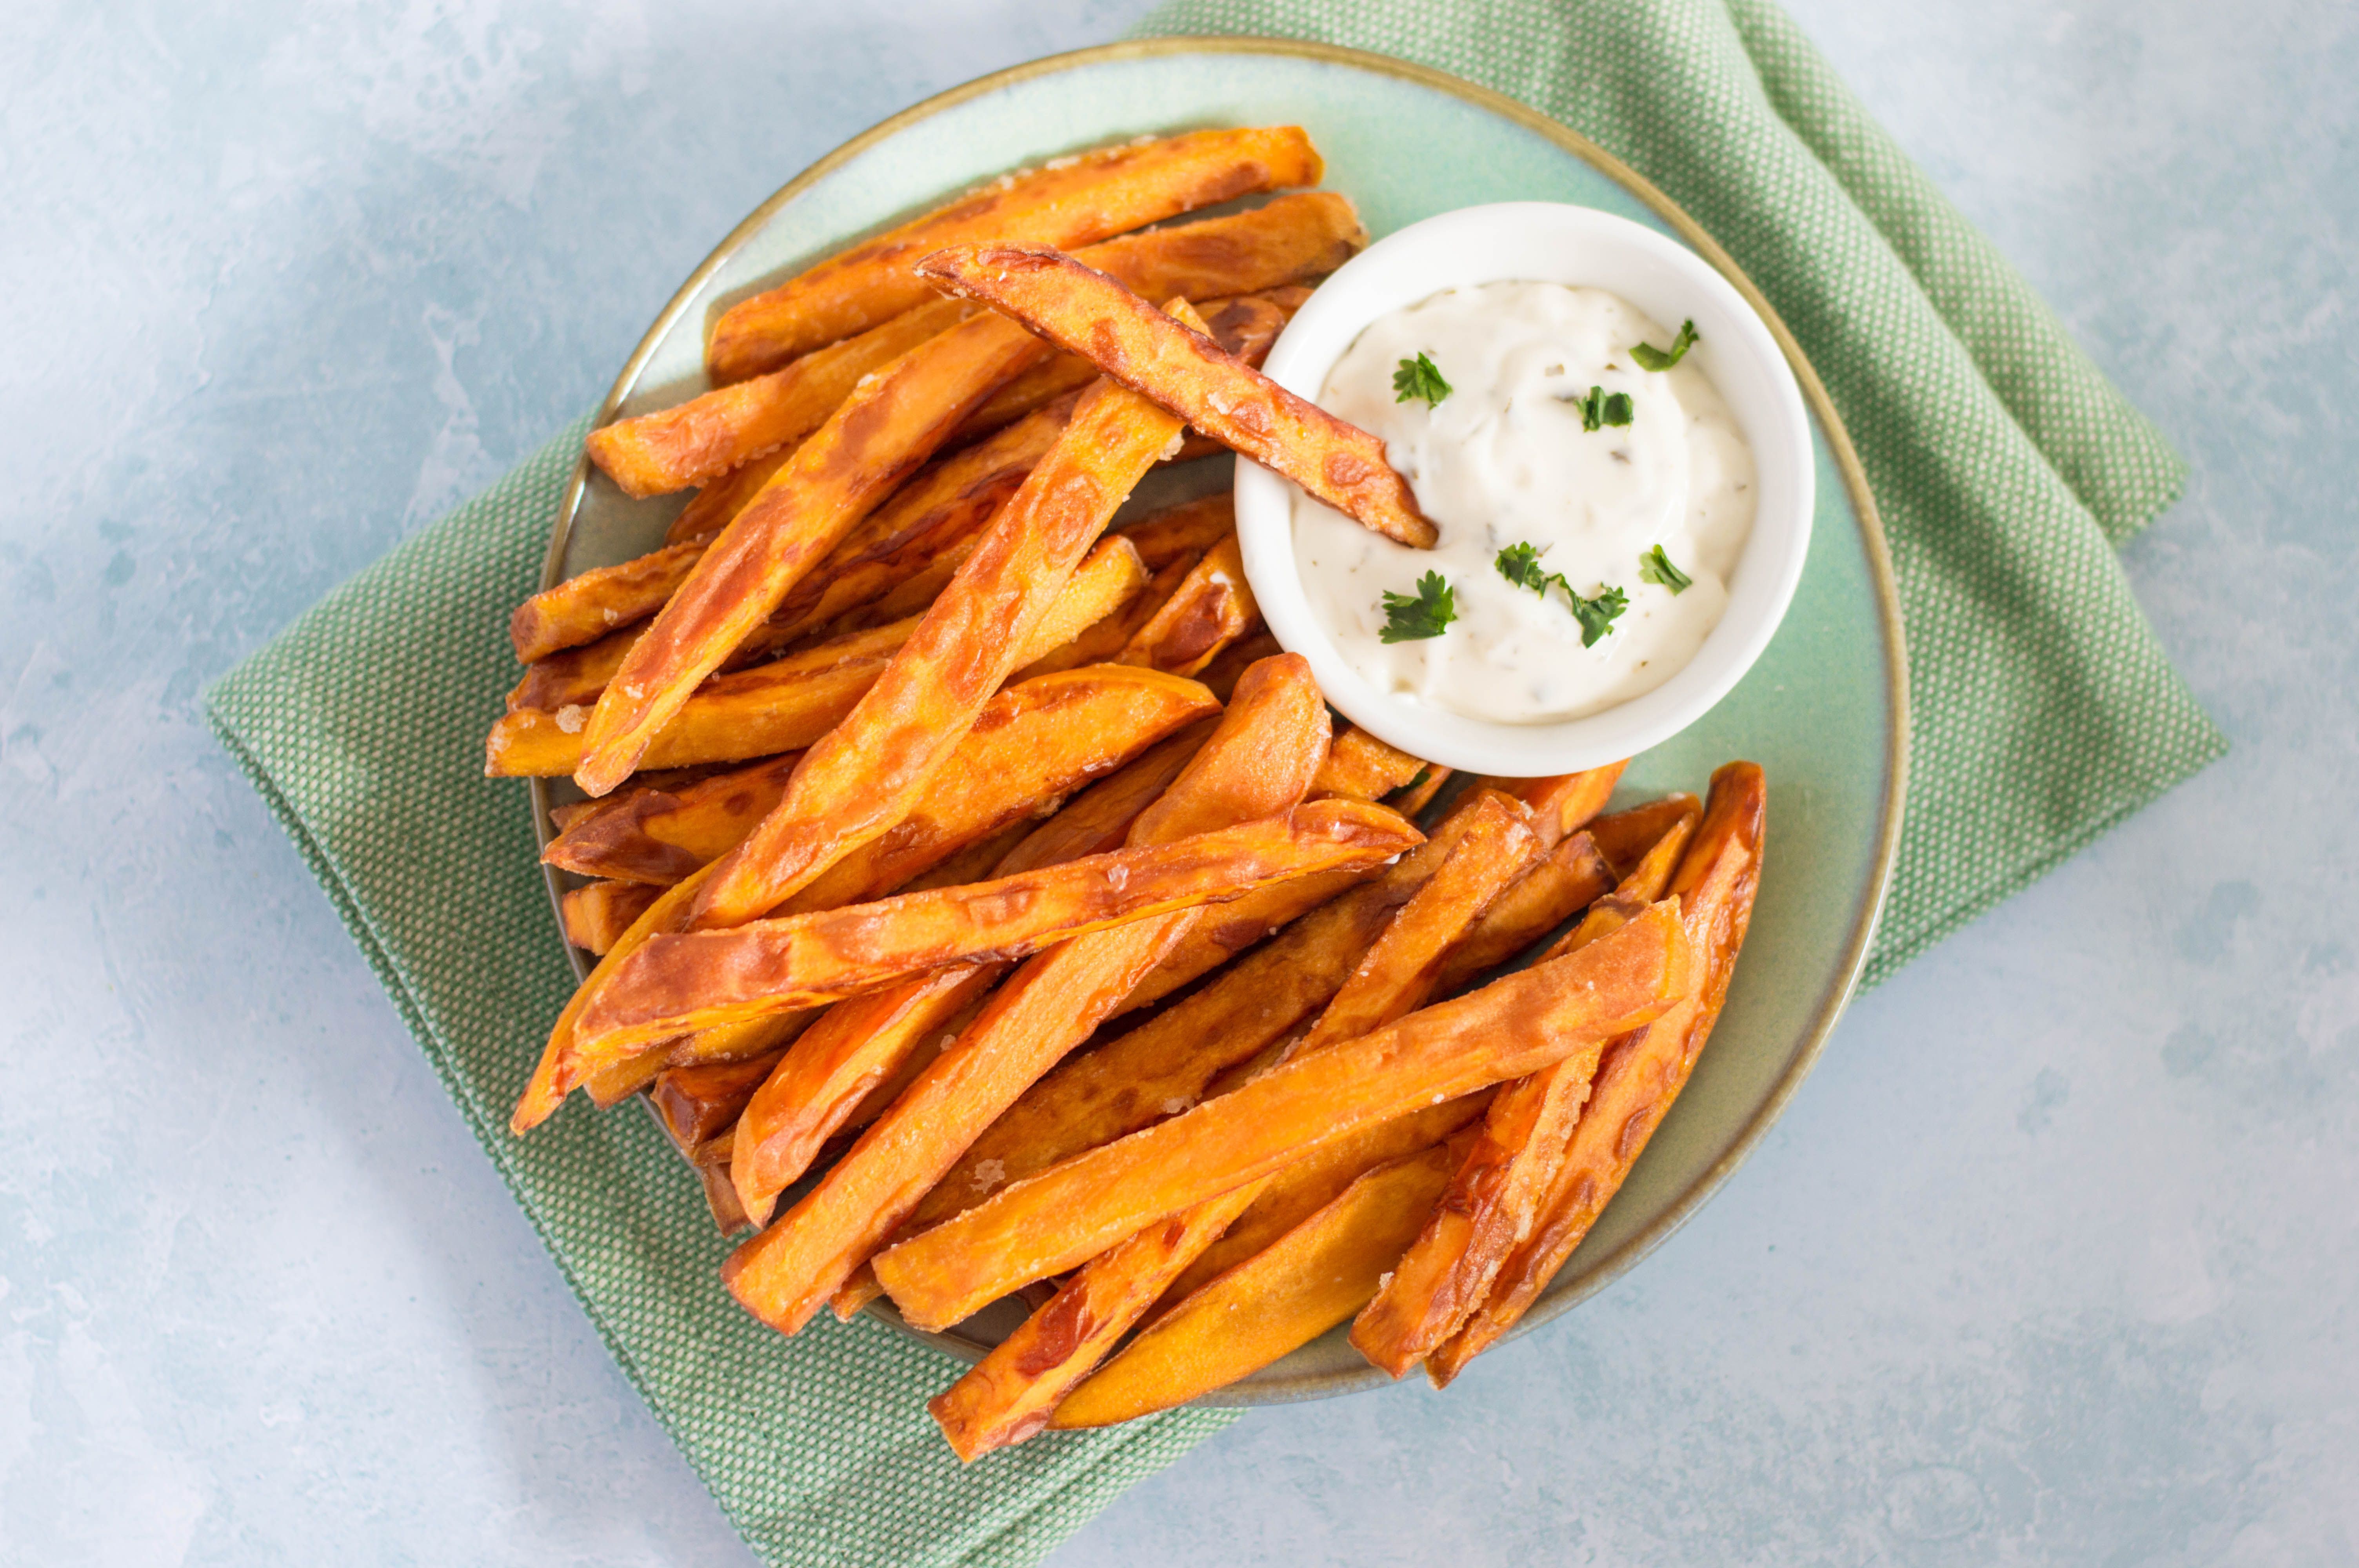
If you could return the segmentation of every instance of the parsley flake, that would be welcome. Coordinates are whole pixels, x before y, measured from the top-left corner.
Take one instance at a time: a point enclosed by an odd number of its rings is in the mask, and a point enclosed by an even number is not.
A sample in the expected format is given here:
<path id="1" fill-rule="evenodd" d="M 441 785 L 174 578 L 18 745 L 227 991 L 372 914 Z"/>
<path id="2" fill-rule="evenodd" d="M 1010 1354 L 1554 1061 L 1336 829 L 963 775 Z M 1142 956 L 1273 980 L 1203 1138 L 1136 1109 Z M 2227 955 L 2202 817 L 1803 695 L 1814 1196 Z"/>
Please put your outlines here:
<path id="1" fill-rule="evenodd" d="M 1584 430 L 1593 432 L 1605 427 L 1627 427 L 1633 423 L 1634 412 L 1633 400 L 1627 393 L 1606 394 L 1600 385 L 1593 385 L 1585 398 L 1580 402 Z"/>
<path id="2" fill-rule="evenodd" d="M 1642 368 L 1650 372 L 1665 372 L 1675 366 L 1698 339 L 1694 322 L 1691 319 L 1683 322 L 1669 351 L 1658 350 L 1644 342 L 1633 345 L 1631 355 Z"/>
<path id="3" fill-rule="evenodd" d="M 1529 542 L 1522 542 L 1502 549 L 1496 556 L 1495 564 L 1499 573 L 1510 582 L 1545 596 L 1546 588 L 1552 578 L 1562 580 L 1558 575 L 1543 573 L 1538 563 L 1538 552 Z"/>
<path id="4" fill-rule="evenodd" d="M 1397 403 L 1419 399 L 1432 406 L 1446 399 L 1453 390 L 1429 356 L 1421 351 L 1413 358 L 1401 358 L 1394 377 Z"/>
<path id="5" fill-rule="evenodd" d="M 1428 571 L 1419 579 L 1415 597 L 1386 590 L 1382 597 L 1388 622 L 1378 635 L 1384 643 L 1439 637 L 1456 618 L 1453 590 L 1439 572 Z"/>
<path id="6" fill-rule="evenodd" d="M 1583 599 L 1568 591 L 1573 611 L 1582 629 L 1582 646 L 1591 647 L 1612 630 L 1612 622 L 1626 610 L 1627 600 L 1624 590 L 1618 587 L 1604 588 L 1595 598 Z"/>
<path id="7" fill-rule="evenodd" d="M 1658 584 L 1667 588 L 1676 596 L 1692 584 L 1692 579 L 1675 566 L 1669 558 L 1662 546 L 1658 544 L 1640 557 L 1640 575 L 1642 581 Z"/>

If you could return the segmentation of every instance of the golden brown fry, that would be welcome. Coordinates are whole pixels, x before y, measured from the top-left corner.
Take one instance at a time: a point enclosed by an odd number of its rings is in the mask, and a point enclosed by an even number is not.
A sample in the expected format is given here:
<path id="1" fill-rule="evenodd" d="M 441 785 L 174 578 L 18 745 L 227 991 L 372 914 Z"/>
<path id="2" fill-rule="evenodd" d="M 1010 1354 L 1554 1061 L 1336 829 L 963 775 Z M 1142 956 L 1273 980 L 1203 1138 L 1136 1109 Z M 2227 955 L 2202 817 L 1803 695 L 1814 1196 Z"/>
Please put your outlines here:
<path id="1" fill-rule="evenodd" d="M 1437 1387 L 1447 1385 L 1471 1359 L 1513 1328 L 1580 1243 L 1622 1184 L 1688 1078 L 1721 1010 L 1749 921 L 1760 871 L 1766 821 L 1766 782 L 1756 764 L 1732 762 L 1715 773 L 1706 810 L 1669 886 L 1680 902 L 1701 972 L 1694 994 L 1665 1018 L 1613 1042 L 1596 1070 L 1590 1095 L 1537 1209 L 1538 1218 L 1495 1273 L 1486 1296 L 1453 1336 L 1426 1357 L 1428 1375 Z"/>
<path id="2" fill-rule="evenodd" d="M 1122 844 L 1136 817 L 1166 791 L 1211 735 L 1219 719 L 1209 717 L 1191 723 L 1070 801 L 1049 819 L 1026 836 L 995 863 L 995 874 L 1006 875 L 1112 850 Z"/>
<path id="3" fill-rule="evenodd" d="M 914 619 L 833 639 L 810 650 L 707 681 L 658 735 L 646 755 L 655 768 L 734 761 L 806 748 L 830 733 L 858 704 L 921 624 Z M 561 708 L 554 712 L 521 709 L 506 713 L 495 724 L 486 741 L 486 776 L 561 776 L 583 756 L 585 710 Z M 1142 569 L 1125 542 L 1113 540 L 1073 572 L 1019 653 L 1056 646 L 1135 596 Z"/>
<path id="4" fill-rule="evenodd" d="M 1194 675 L 1225 648 L 1260 626 L 1260 612 L 1244 572 L 1238 543 L 1234 535 L 1216 544 L 1193 566 L 1168 598 L 1120 651 L 1117 662 L 1143 665 L 1179 675 Z"/>
<path id="5" fill-rule="evenodd" d="M 1688 946 L 1673 909 L 1665 908 L 1565 958 L 1509 977 L 1470 995 L 1424 1010 L 1373 1033 L 1301 1055 L 1229 1094 L 1013 1184 L 975 1207 L 876 1255 L 877 1278 L 913 1325 L 935 1327 L 955 1323 L 1015 1287 L 1080 1264 L 1136 1230 L 1264 1175 L 1356 1129 L 1513 1078 L 1580 1053 L 1593 1054 L 1605 1040 L 1662 1015 L 1693 985 Z"/>
<path id="6" fill-rule="evenodd" d="M 600 957 L 608 951 L 635 920 L 653 903 L 658 890 L 623 881 L 599 881 L 566 892 L 560 905 L 566 939 L 573 946 Z"/>
<path id="7" fill-rule="evenodd" d="M 662 887 L 679 881 L 739 841 L 782 795 L 800 752 L 789 752 L 713 775 L 677 792 L 641 788 L 608 798 L 611 807 L 571 820 L 543 851 L 542 862 L 575 872 Z"/>
<path id="8" fill-rule="evenodd" d="M 782 1053 L 771 1053 L 737 1062 L 706 1063 L 665 1069 L 658 1075 L 648 1095 L 667 1132 L 682 1150 L 692 1154 L 735 1124 L 745 1108 L 781 1058 Z"/>
<path id="9" fill-rule="evenodd" d="M 511 615 L 510 636 L 518 660 L 527 665 L 560 651 L 594 643 L 618 629 L 655 615 L 690 573 L 703 552 L 699 546 L 670 546 L 621 564 L 583 572 L 524 601 Z"/>
<path id="10" fill-rule="evenodd" d="M 1590 826 L 1591 838 L 1617 879 L 1628 876 L 1641 860 L 1681 818 L 1693 819 L 1701 816 L 1702 806 L 1695 795 L 1681 791 L 1632 808 L 1596 818 Z"/>
<path id="11" fill-rule="evenodd" d="M 1396 809 L 1413 818 L 1424 811 L 1452 776 L 1452 770 L 1436 765 L 1430 765 L 1386 802 Z"/>
<path id="12" fill-rule="evenodd" d="M 731 1290 L 751 1313 L 785 1332 L 796 1332 L 895 1231 L 980 1131 L 1064 1054 L 1083 1040 L 1160 957 L 1188 919 L 1184 914 L 1141 922 L 1064 943 L 1025 964 L 997 992 L 955 1045 L 940 1054 L 785 1219 L 734 1253 L 723 1273 Z M 1289 654 L 1248 673 L 1217 730 L 1158 803 L 1132 825 L 1130 845 L 1150 847 L 1209 827 L 1263 819 L 1299 802 L 1327 745 L 1327 716 L 1304 661 Z"/>
<path id="13" fill-rule="evenodd" d="M 1330 801 L 1302 806 L 1288 817 L 1262 819 L 960 887 L 902 894 L 873 903 L 756 921 L 739 927 L 655 936 L 618 969 L 577 1024 L 580 1049 L 589 1055 L 608 1057 L 669 1036 L 837 1000 L 939 965 L 983 957 L 1020 957 L 1076 936 L 1236 896 L 1262 883 L 1340 867 L 1378 864 L 1417 845 L 1421 836 L 1395 813 L 1365 803 Z"/>
<path id="14" fill-rule="evenodd" d="M 1207 1284 L 1171 1309 L 1058 1407 L 1050 1424 L 1060 1430 L 1103 1426 L 1183 1403 L 1264 1368 L 1350 1317 L 1369 1297 L 1432 1207 L 1461 1152 L 1467 1133 L 1373 1169 L 1359 1176 L 1340 1195 L 1264 1250 Z"/>
<path id="15" fill-rule="evenodd" d="M 1209 908 L 1159 967 L 1125 999 L 1119 1011 L 1127 1012 L 1154 1004 L 1277 934 L 1298 919 L 1318 910 L 1386 871 L 1337 871 L 1276 885 L 1225 904 Z"/>
<path id="16" fill-rule="evenodd" d="M 782 285 L 732 306 L 714 326 L 706 358 L 715 383 L 734 382 L 774 370 L 802 355 L 931 301 L 932 294 L 909 269 L 913 260 L 944 244 L 990 238 L 1015 238 L 1067 247 L 1085 245 L 1194 210 L 1259 191 L 1318 184 L 1323 165 L 1299 126 L 1198 131 L 1147 143 L 1104 148 L 1007 177 L 825 261 Z"/>
<path id="17" fill-rule="evenodd" d="M 1224 702 L 1238 676 L 1254 663 L 1282 651 L 1274 635 L 1265 632 L 1248 637 L 1218 654 L 1196 677 Z"/>
<path id="18" fill-rule="evenodd" d="M 1234 536 L 1235 522 L 1233 493 L 1224 490 L 1191 502 L 1160 510 L 1116 530 L 1135 545 L 1150 571 L 1159 572 L 1168 566 L 1183 558 L 1191 563 L 1222 540 Z"/>
<path id="19" fill-rule="evenodd" d="M 1425 762 L 1384 742 L 1366 730 L 1354 727 L 1339 734 L 1314 785 L 1314 794 L 1373 801 L 1406 786 L 1430 767 Z"/>
<path id="20" fill-rule="evenodd" d="M 710 543 L 793 455 L 794 447 L 787 446 L 747 462 L 711 481 L 695 492 L 668 527 L 665 544 Z"/>
<path id="21" fill-rule="evenodd" d="M 1447 995 L 1525 951 L 1566 920 L 1614 888 L 1612 872 L 1584 831 L 1567 837 L 1498 897 L 1473 927 L 1444 957 L 1435 993 Z"/>
<path id="22" fill-rule="evenodd" d="M 1082 630 L 1071 641 L 1049 650 L 1017 671 L 1012 678 L 1026 679 L 1057 670 L 1116 661 L 1134 635 L 1167 603 L 1187 577 L 1194 563 L 1186 559 L 1173 561 L 1156 572 L 1142 589 L 1118 611 Z"/>
<path id="23" fill-rule="evenodd" d="M 1551 847 L 1564 836 L 1582 829 L 1603 810 L 1627 763 L 1627 760 L 1576 773 L 1535 778 L 1486 780 L 1487 784 L 1522 800 L 1535 811 L 1535 825 L 1546 843 Z"/>
<path id="24" fill-rule="evenodd" d="M 693 1165 L 716 1227 L 723 1237 L 733 1236 L 752 1227 L 754 1222 L 744 1211 L 728 1182 L 725 1163 L 697 1163 Z"/>
<path id="25" fill-rule="evenodd" d="M 1031 632 L 1124 497 L 1178 431 L 1178 421 L 1132 394 L 1101 383 L 1084 395 L 1053 449 L 1032 471 L 870 691 L 806 760 L 780 805 L 749 839 L 721 863 L 693 916 L 701 927 L 728 926 L 758 917 L 800 890 L 833 862 L 897 822 L 1007 674 L 1039 654 L 1027 649 Z"/>
<path id="26" fill-rule="evenodd" d="M 533 662 L 506 697 L 506 710 L 539 709 L 551 711 L 576 705 L 588 711 L 646 627 L 641 623 L 618 629 L 597 641 L 547 655 Z"/>
<path id="27" fill-rule="evenodd" d="M 575 783 L 592 796 L 608 793 L 639 764 L 650 743 L 695 690 L 875 505 L 929 457 L 964 416 L 995 388 L 1042 356 L 1038 341 L 1005 319 L 984 312 L 919 345 L 867 377 L 717 537 L 625 658 L 591 715 Z"/>
<path id="28" fill-rule="evenodd" d="M 917 271 L 948 292 L 984 300 L 1065 350 L 1087 357 L 1106 374 L 1185 417 L 1189 424 L 1288 478 L 1312 495 L 1396 541 L 1424 549 L 1437 538 L 1405 480 L 1387 465 L 1383 442 L 1282 387 L 1226 352 L 1203 333 L 1177 322 L 1114 280 L 1053 250 L 1018 244 L 984 243 L 940 249 L 918 263 Z"/>

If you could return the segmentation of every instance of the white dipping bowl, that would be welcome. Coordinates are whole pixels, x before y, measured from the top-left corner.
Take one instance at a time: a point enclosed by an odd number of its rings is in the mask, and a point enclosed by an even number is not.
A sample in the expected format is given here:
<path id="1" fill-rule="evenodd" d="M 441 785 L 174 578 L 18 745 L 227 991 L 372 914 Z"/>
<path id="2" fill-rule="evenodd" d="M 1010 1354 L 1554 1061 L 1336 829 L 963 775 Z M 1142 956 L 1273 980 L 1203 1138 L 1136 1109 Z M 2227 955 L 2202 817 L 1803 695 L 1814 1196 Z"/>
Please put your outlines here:
<path id="1" fill-rule="evenodd" d="M 1371 321 L 1452 287 L 1515 280 L 1599 287 L 1620 296 L 1669 329 L 1691 317 L 1700 335 L 1688 355 L 1704 368 L 1751 445 L 1756 470 L 1757 510 L 1720 620 L 1690 663 L 1649 693 L 1575 719 L 1512 723 L 1465 716 L 1375 686 L 1353 671 L 1313 615 L 1302 586 L 1293 540 L 1293 484 L 1249 460 L 1237 462 L 1234 493 L 1243 562 L 1264 618 L 1281 645 L 1307 658 L 1327 699 L 1350 720 L 1399 749 L 1449 768 L 1516 778 L 1590 769 L 1637 754 L 1674 736 L 1718 704 L 1761 654 L 1786 612 L 1803 568 L 1815 503 L 1811 432 L 1800 390 L 1771 332 L 1734 287 L 1704 259 L 1654 229 L 1593 209 L 1548 202 L 1511 202 L 1462 209 L 1420 222 L 1382 239 L 1321 285 L 1276 341 L 1264 372 L 1288 390 L 1315 402 L 1333 364 Z"/>

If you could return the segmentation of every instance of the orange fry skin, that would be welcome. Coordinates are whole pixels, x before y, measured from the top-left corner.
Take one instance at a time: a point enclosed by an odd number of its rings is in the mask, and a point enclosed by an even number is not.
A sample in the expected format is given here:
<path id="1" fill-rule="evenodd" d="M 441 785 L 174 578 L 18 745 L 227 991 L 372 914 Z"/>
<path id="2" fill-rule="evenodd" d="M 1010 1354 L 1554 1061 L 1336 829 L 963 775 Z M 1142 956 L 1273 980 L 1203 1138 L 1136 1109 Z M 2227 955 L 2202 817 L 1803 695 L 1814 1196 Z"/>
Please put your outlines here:
<path id="1" fill-rule="evenodd" d="M 1299 126 L 1196 131 L 1145 144 L 1103 148 L 1005 178 L 815 265 L 787 282 L 731 307 L 715 324 L 707 350 L 708 369 L 717 384 L 773 371 L 804 353 L 862 331 L 932 299 L 931 291 L 910 273 L 909 263 L 941 245 L 987 238 L 1018 238 L 1066 247 L 1084 245 L 1189 211 L 1264 190 L 1318 184 L 1324 165 Z"/>
<path id="2" fill-rule="evenodd" d="M 1043 346 L 1013 323 L 986 312 L 911 350 L 864 382 L 724 528 L 625 659 L 590 718 L 575 783 L 592 796 L 609 793 L 636 766 L 655 737 L 693 692 L 875 504 L 925 460 L 984 396 L 1042 356 Z"/>
<path id="3" fill-rule="evenodd" d="M 568 942 L 598 957 L 605 954 L 653 902 L 659 890 L 630 881 L 606 880 L 567 891 L 560 902 L 560 915 Z"/>
<path id="4" fill-rule="evenodd" d="M 669 1036 L 838 1000 L 942 964 L 1029 954 L 1049 945 L 1231 897 L 1266 882 L 1335 868 L 1378 864 L 1414 847 L 1422 837 L 1395 812 L 1364 803 L 1331 801 L 1304 806 L 1288 818 L 1269 818 L 968 885 L 901 894 L 872 903 L 767 919 L 728 929 L 657 935 L 620 967 L 578 1024 L 581 1050 L 605 1058 Z"/>
<path id="5" fill-rule="evenodd" d="M 890 827 L 956 745 L 990 694 L 1026 657 L 1029 633 L 1136 481 L 1179 431 L 1179 421 L 1132 394 L 1101 382 L 1085 394 L 1054 448 L 1030 473 L 860 704 L 811 751 L 777 810 L 722 863 L 694 914 L 700 927 L 728 926 L 758 917 L 791 896 L 839 858 Z"/>
<path id="6" fill-rule="evenodd" d="M 1613 1041 L 1602 1058 L 1590 1092 L 1528 1231 L 1497 1270 L 1484 1297 L 1452 1336 L 1426 1357 L 1428 1377 L 1437 1388 L 1448 1385 L 1471 1359 L 1511 1331 L 1575 1249 L 1620 1186 L 1686 1082 L 1721 1011 L 1747 927 L 1760 873 L 1766 821 L 1766 782 L 1759 767 L 1734 762 L 1715 772 L 1708 805 L 1669 881 L 1702 970 L 1694 994 L 1660 1020 Z"/>
<path id="7" fill-rule="evenodd" d="M 644 787 L 610 798 L 616 806 L 582 818 L 566 827 L 543 851 L 542 862 L 584 875 L 606 877 L 660 887 L 679 881 L 741 839 L 780 797 L 801 753 L 790 752 L 713 775 L 675 792 Z"/>
<path id="8" fill-rule="evenodd" d="M 1617 879 L 1629 876 L 1650 849 L 1656 847 L 1681 818 L 1692 822 L 1701 816 L 1702 804 L 1694 795 L 1680 792 L 1595 819 L 1590 828 L 1592 838 Z"/>
<path id="9" fill-rule="evenodd" d="M 704 1063 L 662 1070 L 650 1087 L 649 1097 L 668 1134 L 690 1157 L 711 1141 L 733 1128 L 746 1104 L 771 1072 L 781 1054 L 771 1053 L 736 1062 Z"/>
<path id="10" fill-rule="evenodd" d="M 1059 1405 L 1050 1424 L 1060 1430 L 1103 1426 L 1178 1405 L 1256 1371 L 1349 1318 L 1376 1289 L 1383 1273 L 1415 1233 L 1460 1159 L 1466 1134 L 1378 1166 L 1357 1177 L 1341 1195 L 1265 1249 L 1201 1287 L 1157 1320 L 1120 1355 Z"/>
<path id="11" fill-rule="evenodd" d="M 703 552 L 696 546 L 668 546 L 647 555 L 613 566 L 582 572 L 522 602 L 510 617 L 510 637 L 518 660 L 528 665 L 563 650 L 594 643 L 623 626 L 633 624 L 656 614 L 690 573 Z"/>
<path id="12" fill-rule="evenodd" d="M 1339 734 L 1314 785 L 1314 793 L 1363 800 L 1377 800 L 1411 784 L 1430 764 L 1375 738 L 1369 732 L 1355 727 Z"/>
<path id="13" fill-rule="evenodd" d="M 948 292 L 980 299 L 1185 418 L 1190 425 L 1293 481 L 1315 497 L 1401 544 L 1429 549 L 1438 535 L 1422 514 L 1407 481 L 1387 464 L 1383 442 L 1280 386 L 1223 350 L 1204 333 L 1177 322 L 1116 281 L 1056 251 L 1016 243 L 960 245 L 928 254 L 916 270 Z"/>
<path id="14" fill-rule="evenodd" d="M 1233 493 L 1223 491 L 1187 503 L 1160 510 L 1118 530 L 1136 547 L 1150 571 L 1158 572 L 1177 559 L 1194 560 L 1224 538 L 1234 536 L 1235 525 Z"/>
<path id="15" fill-rule="evenodd" d="M 1136 818 L 1165 792 L 1205 742 L 1218 721 L 1210 718 L 1195 721 L 1068 802 L 1056 814 L 1016 845 L 995 864 L 995 874 L 1008 875 L 1120 848 Z"/>
<path id="16" fill-rule="evenodd" d="M 1650 913 L 1581 952 L 1420 1011 L 1374 1033 L 1301 1055 L 1219 1098 L 1013 1184 L 977 1206 L 876 1255 L 877 1278 L 913 1326 L 934 1327 L 955 1323 L 1014 1288 L 1080 1264 L 1136 1230 L 1276 1170 L 1326 1142 L 1362 1127 L 1532 1072 L 1662 1015 L 1692 986 L 1692 965 L 1674 909 Z"/>
<path id="17" fill-rule="evenodd" d="M 1239 543 L 1234 534 L 1216 544 L 1192 567 L 1164 602 L 1121 650 L 1116 661 L 1190 676 L 1203 668 L 1218 653 L 1260 626 L 1260 612 L 1244 571 Z"/>
<path id="18" fill-rule="evenodd" d="M 1534 810 L 1536 826 L 1550 847 L 1566 835 L 1582 828 L 1602 812 L 1627 763 L 1626 760 L 1580 773 L 1535 778 L 1485 780 L 1486 784 L 1521 799 Z"/>
<path id="19" fill-rule="evenodd" d="M 1612 872 L 1586 832 L 1577 832 L 1562 839 L 1499 896 L 1443 960 L 1435 993 L 1446 995 L 1530 947 L 1560 924 L 1614 889 Z"/>
<path id="20" fill-rule="evenodd" d="M 723 1279 L 746 1310 L 783 1332 L 794 1333 L 889 1238 L 973 1139 L 1048 1068 L 1088 1034 L 1152 967 L 1191 915 L 1183 912 L 1070 940 L 1027 962 L 994 996 L 956 1044 L 935 1059 L 789 1215 L 731 1255 Z M 1161 799 L 1133 824 L 1127 843 L 1143 848 L 1291 810 L 1303 795 L 1327 742 L 1327 713 L 1304 660 L 1287 654 L 1248 673 L 1214 734 Z"/>

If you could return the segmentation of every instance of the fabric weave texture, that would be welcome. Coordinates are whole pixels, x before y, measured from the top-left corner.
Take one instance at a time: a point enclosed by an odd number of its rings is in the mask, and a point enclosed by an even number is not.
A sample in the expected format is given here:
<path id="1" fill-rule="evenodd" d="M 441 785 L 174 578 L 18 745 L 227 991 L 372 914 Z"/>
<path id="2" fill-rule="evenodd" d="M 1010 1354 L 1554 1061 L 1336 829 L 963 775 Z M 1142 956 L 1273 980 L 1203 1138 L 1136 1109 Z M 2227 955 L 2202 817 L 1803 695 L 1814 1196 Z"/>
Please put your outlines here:
<path id="1" fill-rule="evenodd" d="M 2181 465 L 2027 288 L 1873 123 L 1783 14 L 1758 0 L 1573 5 L 1510 0 L 1424 6 L 1394 0 L 1186 0 L 1150 18 L 1153 32 L 1248 32 L 1321 38 L 1437 65 L 1516 97 L 1589 135 L 1654 179 L 1721 240 L 1768 294 L 1815 362 L 1859 447 L 1891 538 L 1911 653 L 1915 754 L 1904 849 L 1869 978 L 1878 979 L 2223 749 L 2155 643 L 2111 551 L 2176 494 Z M 1104 1433 L 1049 1435 L 962 1470 L 922 1409 L 955 1372 L 947 1357 L 866 1320 L 780 1338 L 738 1310 L 716 1281 L 723 1251 L 690 1176 L 647 1116 L 571 1106 L 527 1140 L 506 1131 L 506 1110 L 572 980 L 538 873 L 524 784 L 481 778 L 481 736 L 515 676 L 505 620 L 531 590 L 584 427 L 576 424 L 479 497 L 344 585 L 208 694 L 212 721 L 297 845 L 625 1371 L 754 1550 L 771 1564 L 1018 1564 L 1034 1561 L 1121 1492 L 1234 1418 L 1182 1411 Z"/>

